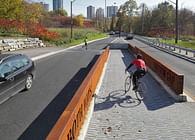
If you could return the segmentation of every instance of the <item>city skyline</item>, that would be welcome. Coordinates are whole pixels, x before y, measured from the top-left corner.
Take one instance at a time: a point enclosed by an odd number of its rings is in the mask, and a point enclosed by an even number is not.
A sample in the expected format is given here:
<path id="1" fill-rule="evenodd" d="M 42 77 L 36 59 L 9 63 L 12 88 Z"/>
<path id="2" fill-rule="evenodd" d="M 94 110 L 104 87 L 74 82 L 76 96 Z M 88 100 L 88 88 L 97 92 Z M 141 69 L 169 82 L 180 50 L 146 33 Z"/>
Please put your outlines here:
<path id="1" fill-rule="evenodd" d="M 96 11 L 94 6 L 91 6 L 91 5 L 87 7 L 87 18 L 94 18 L 95 16 L 95 11 Z"/>
<path id="2" fill-rule="evenodd" d="M 64 9 L 63 4 L 63 0 L 53 0 L 53 10 L 62 9 Z"/>
<path id="3" fill-rule="evenodd" d="M 95 9 L 101 8 L 105 10 L 105 0 L 94 0 L 90 1 L 86 0 L 77 0 L 73 2 L 73 15 L 76 15 L 81 14 L 85 17 L 87 17 L 87 8 L 90 4 L 91 5 L 95 7 Z M 189 9 L 195 12 L 195 0 L 178 0 L 179 4 L 178 5 L 179 9 L 184 8 L 185 8 Z M 164 2 L 169 0 L 136 0 L 137 4 L 140 5 L 142 3 L 146 3 L 147 6 L 151 9 L 152 9 L 158 5 L 159 3 Z M 120 5 L 124 4 L 127 0 L 116 0 L 114 1 L 106 0 L 106 5 L 109 6 L 118 6 L 119 9 Z M 67 11 L 69 16 L 70 16 L 70 4 L 71 0 L 64 0 L 63 4 L 63 8 Z M 39 2 L 43 2 L 49 4 L 49 10 L 53 10 L 53 0 L 34 0 L 32 1 Z M 175 2 L 175 0 L 171 0 L 174 2 Z M 173 6 L 175 7 L 174 3 Z"/>

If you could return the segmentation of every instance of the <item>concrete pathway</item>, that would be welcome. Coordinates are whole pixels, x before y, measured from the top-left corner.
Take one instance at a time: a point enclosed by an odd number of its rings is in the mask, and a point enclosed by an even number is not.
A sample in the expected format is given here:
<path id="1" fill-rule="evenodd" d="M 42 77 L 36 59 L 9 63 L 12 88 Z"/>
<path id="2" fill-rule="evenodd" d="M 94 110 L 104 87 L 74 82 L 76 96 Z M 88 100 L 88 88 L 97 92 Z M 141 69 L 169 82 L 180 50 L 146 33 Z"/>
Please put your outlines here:
<path id="1" fill-rule="evenodd" d="M 152 77 L 149 73 L 142 79 L 147 85 L 148 89 L 148 98 L 143 102 L 138 101 L 135 96 L 132 90 L 125 94 L 124 89 L 124 82 L 127 75 L 125 72 L 125 67 L 130 63 L 133 58 L 125 49 L 119 50 L 111 48 L 109 57 L 104 77 L 99 92 L 96 96 L 94 102 L 94 111 L 91 119 L 89 124 L 87 133 L 84 140 L 135 140 L 139 139 L 154 140 L 160 139 L 165 140 L 185 140 L 190 140 L 195 139 L 195 103 L 183 102 L 185 103 L 178 103 L 171 97 L 168 94 Z"/>

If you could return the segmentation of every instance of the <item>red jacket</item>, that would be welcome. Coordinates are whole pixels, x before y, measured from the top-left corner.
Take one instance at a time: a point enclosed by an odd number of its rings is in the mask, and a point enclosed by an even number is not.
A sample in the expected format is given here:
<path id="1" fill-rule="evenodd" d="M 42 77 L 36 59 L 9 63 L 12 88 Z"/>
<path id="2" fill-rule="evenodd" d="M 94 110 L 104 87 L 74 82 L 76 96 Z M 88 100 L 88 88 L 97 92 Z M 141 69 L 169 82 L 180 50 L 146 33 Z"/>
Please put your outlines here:
<path id="1" fill-rule="evenodd" d="M 145 71 L 147 70 L 145 63 L 142 59 L 137 59 L 133 60 L 131 64 L 135 64 L 136 65 L 136 69 L 138 69 L 140 67 L 146 70 Z"/>

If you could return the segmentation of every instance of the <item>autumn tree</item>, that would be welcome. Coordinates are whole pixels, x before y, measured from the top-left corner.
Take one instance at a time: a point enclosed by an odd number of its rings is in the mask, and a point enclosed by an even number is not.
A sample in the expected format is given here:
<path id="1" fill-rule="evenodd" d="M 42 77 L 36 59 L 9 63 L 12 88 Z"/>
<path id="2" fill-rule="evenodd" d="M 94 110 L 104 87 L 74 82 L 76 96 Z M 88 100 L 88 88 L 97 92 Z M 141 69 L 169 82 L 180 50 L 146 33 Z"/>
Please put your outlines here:
<path id="1" fill-rule="evenodd" d="M 190 10 L 183 8 L 185 9 L 181 9 L 179 12 L 179 31 L 181 35 L 191 35 L 193 34 L 194 22 L 193 12 Z"/>
<path id="2" fill-rule="evenodd" d="M 78 26 L 83 26 L 84 21 L 83 16 L 81 13 L 80 15 L 76 16 L 76 21 Z"/>
<path id="3" fill-rule="evenodd" d="M 136 11 L 138 7 L 137 8 L 137 4 L 135 0 L 128 0 L 128 1 L 124 3 L 124 4 L 120 6 L 119 11 L 119 13 L 123 13 L 124 15 L 124 12 L 127 16 L 128 17 L 125 22 L 124 29 L 125 30 L 128 32 L 131 32 L 132 26 L 132 20 L 135 13 L 136 15 Z"/>
<path id="4" fill-rule="evenodd" d="M 42 6 L 38 3 L 30 3 L 23 1 L 22 4 L 22 10 L 21 19 L 24 21 L 28 21 L 38 23 L 40 18 L 41 18 L 43 11 L 43 10 Z"/>
<path id="5" fill-rule="evenodd" d="M 19 17 L 21 13 L 21 4 L 22 4 L 21 0 L 0 0 L 0 18 L 12 20 L 13 19 L 19 18 Z"/>
<path id="6" fill-rule="evenodd" d="M 141 35 L 147 34 L 150 30 L 151 26 L 152 28 L 151 21 L 152 14 L 151 12 L 147 6 L 147 5 L 142 3 L 139 7 L 140 11 L 140 12 L 141 13 L 136 16 L 134 16 L 133 21 L 133 32 L 139 34 L 143 34 Z"/>
<path id="7" fill-rule="evenodd" d="M 119 31 L 123 31 L 125 25 L 126 19 L 127 21 L 127 16 L 125 12 L 118 12 L 117 14 L 118 20 L 116 24 L 117 28 Z"/>
<path id="8" fill-rule="evenodd" d="M 157 5 L 159 6 L 152 11 L 152 15 L 151 24 L 154 26 L 172 27 L 175 19 L 175 11 L 174 7 L 167 2 L 164 2 Z"/>
<path id="9" fill-rule="evenodd" d="M 63 9 L 55 9 L 57 10 L 51 11 L 48 13 L 52 16 L 56 16 L 59 15 L 67 17 L 68 15 L 67 11 Z"/>
<path id="10" fill-rule="evenodd" d="M 110 30 L 116 30 L 117 18 L 117 17 L 113 15 L 112 18 L 111 25 L 110 26 Z"/>

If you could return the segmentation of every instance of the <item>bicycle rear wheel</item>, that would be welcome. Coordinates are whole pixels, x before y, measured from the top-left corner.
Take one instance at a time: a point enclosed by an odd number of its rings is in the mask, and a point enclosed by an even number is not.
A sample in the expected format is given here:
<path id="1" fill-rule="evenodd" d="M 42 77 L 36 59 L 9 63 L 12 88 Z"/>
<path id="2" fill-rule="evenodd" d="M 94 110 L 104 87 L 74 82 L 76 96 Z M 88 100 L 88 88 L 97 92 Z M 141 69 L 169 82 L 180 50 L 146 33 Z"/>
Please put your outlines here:
<path id="1" fill-rule="evenodd" d="M 126 80 L 125 78 L 125 83 L 124 88 L 125 86 L 125 92 L 128 92 L 130 89 L 131 85 L 131 81 L 132 81 L 130 76 L 127 76 Z"/>
<path id="2" fill-rule="evenodd" d="M 135 91 L 137 99 L 140 100 L 144 100 L 147 96 L 147 87 L 144 82 L 139 82 L 138 85 L 138 87 L 136 91 Z"/>

